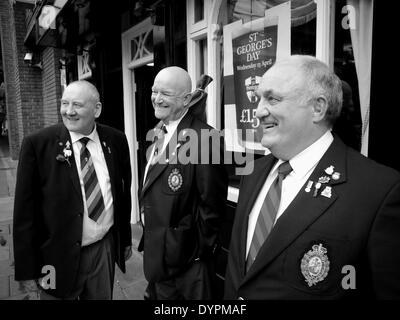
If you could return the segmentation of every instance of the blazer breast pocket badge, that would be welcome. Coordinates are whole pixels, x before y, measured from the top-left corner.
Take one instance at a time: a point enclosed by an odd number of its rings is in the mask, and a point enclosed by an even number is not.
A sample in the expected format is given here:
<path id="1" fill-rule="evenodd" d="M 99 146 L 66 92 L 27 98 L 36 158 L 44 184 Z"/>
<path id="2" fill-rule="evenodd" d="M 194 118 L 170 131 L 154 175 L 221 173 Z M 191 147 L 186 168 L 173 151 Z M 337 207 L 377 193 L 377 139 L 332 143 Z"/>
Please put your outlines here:
<path id="1" fill-rule="evenodd" d="M 309 287 L 310 287 L 324 280 L 329 272 L 329 268 L 330 262 L 327 255 L 327 249 L 323 247 L 321 243 L 319 244 L 312 245 L 312 249 L 305 253 L 301 261 L 301 271 Z"/>
<path id="2" fill-rule="evenodd" d="M 182 186 L 183 184 L 183 179 L 182 174 L 181 174 L 179 169 L 178 168 L 174 168 L 171 172 L 168 177 L 168 185 L 170 189 L 174 192 L 178 191 Z"/>

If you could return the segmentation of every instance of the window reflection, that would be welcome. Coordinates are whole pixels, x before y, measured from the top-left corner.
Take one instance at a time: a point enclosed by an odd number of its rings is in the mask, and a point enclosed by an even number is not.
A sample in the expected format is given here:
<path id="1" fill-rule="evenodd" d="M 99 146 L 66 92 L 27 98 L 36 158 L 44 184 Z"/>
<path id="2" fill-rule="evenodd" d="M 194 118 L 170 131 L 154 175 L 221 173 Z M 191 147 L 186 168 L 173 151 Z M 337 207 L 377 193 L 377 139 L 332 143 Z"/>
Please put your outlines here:
<path id="1" fill-rule="evenodd" d="M 303 54 L 316 55 L 316 12 L 317 6 L 314 0 L 293 0 L 291 3 L 291 54 Z M 273 7 L 288 1 L 286 0 L 226 0 L 226 6 L 221 7 L 219 18 L 219 22 L 221 26 L 231 23 L 238 20 L 243 20 L 244 23 L 258 19 L 265 16 L 265 11 Z M 235 164 L 228 168 L 230 175 L 230 185 L 238 187 L 240 178 L 234 174 Z M 222 84 L 221 97 L 221 105 L 224 106 L 224 87 Z M 224 126 L 225 108 L 221 107 L 221 113 L 222 123 Z M 223 49 L 221 40 L 221 68 L 223 65 Z M 221 82 L 223 85 L 223 70 L 221 70 Z M 255 153 L 255 159 L 263 155 Z"/>
<path id="2" fill-rule="evenodd" d="M 339 76 L 342 81 L 343 99 L 343 105 L 340 117 L 336 123 L 333 130 L 347 145 L 359 151 L 361 148 L 361 132 L 362 124 L 360 108 L 359 92 L 357 76 L 352 42 L 349 28 L 342 28 L 343 15 L 340 9 L 347 4 L 345 0 L 340 0 L 336 2 L 335 21 L 335 40 L 334 63 L 334 71 Z"/>

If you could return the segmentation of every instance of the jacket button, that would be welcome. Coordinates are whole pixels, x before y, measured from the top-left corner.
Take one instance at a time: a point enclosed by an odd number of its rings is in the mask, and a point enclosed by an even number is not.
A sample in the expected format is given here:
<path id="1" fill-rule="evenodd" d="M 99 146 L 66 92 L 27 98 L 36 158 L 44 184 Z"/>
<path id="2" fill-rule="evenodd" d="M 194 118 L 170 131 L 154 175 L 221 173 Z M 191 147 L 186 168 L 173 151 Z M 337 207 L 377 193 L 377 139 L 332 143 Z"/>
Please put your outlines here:
<path id="1" fill-rule="evenodd" d="M 82 217 L 83 215 L 80 211 L 78 214 L 79 217 Z"/>
<path id="2" fill-rule="evenodd" d="M 82 245 L 81 244 L 81 241 L 77 241 L 75 244 L 78 246 Z"/>

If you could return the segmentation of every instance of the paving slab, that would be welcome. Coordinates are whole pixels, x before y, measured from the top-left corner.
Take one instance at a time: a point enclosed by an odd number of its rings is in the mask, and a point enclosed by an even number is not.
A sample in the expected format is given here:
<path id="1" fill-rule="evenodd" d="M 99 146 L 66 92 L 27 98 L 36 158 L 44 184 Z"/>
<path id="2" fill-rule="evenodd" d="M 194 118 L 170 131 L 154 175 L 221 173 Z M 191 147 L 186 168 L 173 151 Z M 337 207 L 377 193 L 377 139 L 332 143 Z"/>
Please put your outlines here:
<path id="1" fill-rule="evenodd" d="M 10 293 L 9 282 L 9 278 L 8 276 L 4 276 L 0 275 L 0 299 L 4 299 L 9 297 Z"/>
<path id="2" fill-rule="evenodd" d="M 0 197 L 0 224 L 11 221 L 12 219 L 13 209 L 14 201 L 14 197 Z"/>
<path id="3" fill-rule="evenodd" d="M 143 260 L 142 255 L 138 252 L 134 250 L 131 258 L 127 261 L 126 266 L 126 274 L 122 273 L 120 269 L 116 267 L 116 278 L 119 282 L 121 287 L 125 288 L 138 281 L 144 279 L 143 266 Z"/>
<path id="4" fill-rule="evenodd" d="M 141 280 L 124 289 L 125 294 L 128 298 L 128 300 L 144 300 L 144 293 L 147 286 L 147 281 L 144 279 Z"/>

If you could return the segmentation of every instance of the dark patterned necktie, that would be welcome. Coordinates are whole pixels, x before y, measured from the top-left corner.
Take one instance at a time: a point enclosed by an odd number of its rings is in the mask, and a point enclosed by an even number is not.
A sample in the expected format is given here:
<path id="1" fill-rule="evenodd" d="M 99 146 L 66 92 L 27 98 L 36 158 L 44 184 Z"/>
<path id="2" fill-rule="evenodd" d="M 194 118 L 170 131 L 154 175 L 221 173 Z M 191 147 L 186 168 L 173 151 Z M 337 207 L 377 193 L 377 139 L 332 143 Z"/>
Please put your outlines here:
<path id="1" fill-rule="evenodd" d="M 79 140 L 83 144 L 80 152 L 81 172 L 84 185 L 86 201 L 88 211 L 88 215 L 92 220 L 97 221 L 102 214 L 105 210 L 105 207 L 103 198 L 98 180 L 90 152 L 87 148 L 87 144 L 90 139 L 86 137 L 84 137 Z"/>
<path id="2" fill-rule="evenodd" d="M 292 171 L 292 168 L 287 160 L 278 167 L 278 175 L 272 184 L 268 192 L 264 201 L 257 220 L 250 248 L 246 262 L 246 273 L 250 268 L 250 267 L 254 261 L 261 247 L 267 238 L 274 224 L 275 219 L 279 206 L 281 198 L 281 194 L 282 182 L 288 174 Z"/>
<path id="3" fill-rule="evenodd" d="M 154 142 L 154 150 L 153 157 L 151 163 L 152 166 L 158 161 L 162 152 L 162 148 L 164 143 L 165 137 L 166 132 L 167 134 L 167 130 L 165 125 L 164 124 L 161 128 L 157 128 L 155 133 Z"/>

